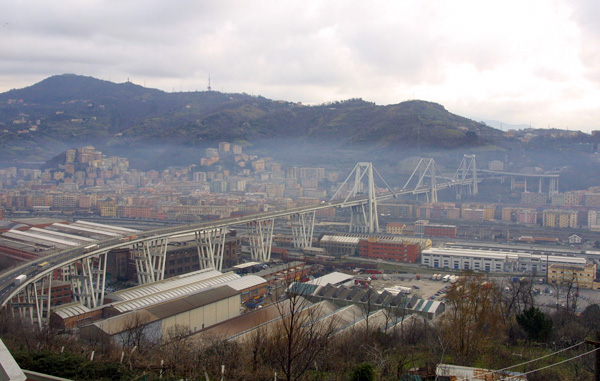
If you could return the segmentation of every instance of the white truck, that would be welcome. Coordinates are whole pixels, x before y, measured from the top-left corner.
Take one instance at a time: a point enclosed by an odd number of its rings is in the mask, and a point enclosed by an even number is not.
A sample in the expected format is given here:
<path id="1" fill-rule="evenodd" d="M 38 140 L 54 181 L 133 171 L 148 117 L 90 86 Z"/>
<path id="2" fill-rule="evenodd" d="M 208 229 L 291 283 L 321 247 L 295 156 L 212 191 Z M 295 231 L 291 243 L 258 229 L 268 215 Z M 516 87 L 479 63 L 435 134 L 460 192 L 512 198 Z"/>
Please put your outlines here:
<path id="1" fill-rule="evenodd" d="M 445 277 L 444 275 L 442 279 L 443 281 L 444 282 L 448 282 L 450 280 L 451 276 L 449 275 L 445 275 Z"/>
<path id="2" fill-rule="evenodd" d="M 17 286 L 21 284 L 27 279 L 27 275 L 23 274 L 20 275 L 16 277 L 14 282 L 15 286 Z"/>

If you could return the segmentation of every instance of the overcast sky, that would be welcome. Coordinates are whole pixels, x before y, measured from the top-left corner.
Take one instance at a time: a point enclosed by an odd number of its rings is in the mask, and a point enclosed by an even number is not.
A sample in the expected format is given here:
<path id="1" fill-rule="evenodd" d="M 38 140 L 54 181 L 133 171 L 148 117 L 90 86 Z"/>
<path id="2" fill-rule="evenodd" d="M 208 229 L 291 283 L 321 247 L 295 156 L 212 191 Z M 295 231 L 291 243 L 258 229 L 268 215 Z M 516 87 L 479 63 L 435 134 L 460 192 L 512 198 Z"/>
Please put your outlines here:
<path id="1" fill-rule="evenodd" d="M 99 0 L 11 0 L 0 4 L 0 92 L 31 85 L 51 75 L 67 73 L 86 75 L 119 83 L 127 81 L 167 91 L 205 91 L 210 74 L 213 89 L 226 92 L 244 92 L 269 98 L 314 104 L 357 97 L 383 105 L 418 99 L 441 103 L 451 112 L 478 120 L 498 120 L 508 124 L 526 124 L 538 128 L 554 127 L 589 131 L 600 127 L 600 2 L 595 0 L 505 0 L 501 1 L 423 0 L 354 1 L 318 0 L 287 1 Z"/>

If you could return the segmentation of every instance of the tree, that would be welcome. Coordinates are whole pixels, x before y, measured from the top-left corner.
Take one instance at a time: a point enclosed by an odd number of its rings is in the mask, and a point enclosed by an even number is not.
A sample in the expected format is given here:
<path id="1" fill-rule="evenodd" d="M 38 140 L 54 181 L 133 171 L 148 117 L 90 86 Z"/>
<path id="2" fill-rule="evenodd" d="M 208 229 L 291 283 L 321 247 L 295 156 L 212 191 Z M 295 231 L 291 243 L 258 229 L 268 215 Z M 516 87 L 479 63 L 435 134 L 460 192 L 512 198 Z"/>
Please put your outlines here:
<path id="1" fill-rule="evenodd" d="M 268 334 L 268 347 L 265 352 L 267 356 L 282 372 L 286 380 L 296 380 L 302 377 L 315 362 L 318 357 L 326 350 L 338 325 L 338 319 L 332 318 L 319 320 L 322 316 L 322 304 L 313 304 L 306 298 L 309 289 L 303 284 L 293 282 L 288 289 L 288 299 L 283 300 L 279 299 L 276 304 L 280 318 L 275 327 Z"/>
<path id="2" fill-rule="evenodd" d="M 516 317 L 518 323 L 526 332 L 530 340 L 541 341 L 546 341 L 552 331 L 553 324 L 551 319 L 547 318 L 537 307 L 532 307 L 522 313 L 523 314 L 518 314 Z"/>
<path id="3" fill-rule="evenodd" d="M 502 295 L 502 302 L 501 306 L 503 313 L 503 317 L 506 324 L 507 324 L 511 321 L 513 316 L 520 313 L 534 305 L 534 299 L 533 284 L 530 279 L 525 278 L 515 282 L 504 283 L 500 287 L 506 290 Z"/>
<path id="4" fill-rule="evenodd" d="M 501 297 L 499 289 L 489 282 L 484 281 L 482 275 L 468 275 L 460 278 L 450 289 L 447 294 L 447 311 L 442 320 L 444 341 L 448 342 L 450 350 L 458 362 L 467 363 L 475 359 L 482 350 L 504 339 L 504 326 L 501 309 Z"/>
<path id="5" fill-rule="evenodd" d="M 350 378 L 348 378 L 352 381 L 374 381 L 376 378 L 376 374 L 375 369 L 373 365 L 369 363 L 363 363 L 354 367 L 354 368 L 350 374 Z"/>
<path id="6" fill-rule="evenodd" d="M 582 322 L 585 328 L 590 332 L 594 332 L 600 329 L 600 306 L 597 304 L 591 304 L 585 308 L 581 315 Z"/>

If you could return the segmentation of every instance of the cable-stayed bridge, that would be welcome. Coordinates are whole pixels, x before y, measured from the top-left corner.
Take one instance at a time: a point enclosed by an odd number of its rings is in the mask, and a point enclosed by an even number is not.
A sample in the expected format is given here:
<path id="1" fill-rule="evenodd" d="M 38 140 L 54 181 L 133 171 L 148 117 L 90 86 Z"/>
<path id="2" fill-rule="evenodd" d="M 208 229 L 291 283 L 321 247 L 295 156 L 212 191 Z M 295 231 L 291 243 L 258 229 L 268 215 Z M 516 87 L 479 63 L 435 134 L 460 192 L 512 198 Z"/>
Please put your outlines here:
<path id="1" fill-rule="evenodd" d="M 428 200 L 437 202 L 437 191 L 452 187 L 457 189 L 457 195 L 465 193 L 477 194 L 478 178 L 474 155 L 466 155 L 453 178 L 447 178 L 441 174 L 433 159 L 422 159 L 405 185 L 400 189 L 392 189 L 379 174 L 372 164 L 367 162 L 359 162 L 339 189 L 329 201 L 323 201 L 319 204 L 213 221 L 175 226 L 130 234 L 117 234 L 111 238 L 61 251 L 43 258 L 44 266 L 28 263 L 4 272 L 0 276 L 0 305 L 5 306 L 10 303 L 11 307 L 41 326 L 50 317 L 52 284 L 54 271 L 60 269 L 64 281 L 70 282 L 73 299 L 87 307 L 94 308 L 104 304 L 107 258 L 109 251 L 129 247 L 134 253 L 139 285 L 164 280 L 167 246 L 170 239 L 185 239 L 196 244 L 201 269 L 210 268 L 221 270 L 226 236 L 229 227 L 246 225 L 252 260 L 266 262 L 270 260 L 274 221 L 279 218 L 290 218 L 294 248 L 304 248 L 312 244 L 315 215 L 316 210 L 331 208 L 351 208 L 350 232 L 372 233 L 379 231 L 377 202 L 405 195 L 425 194 Z M 378 180 L 383 186 L 375 186 Z"/>

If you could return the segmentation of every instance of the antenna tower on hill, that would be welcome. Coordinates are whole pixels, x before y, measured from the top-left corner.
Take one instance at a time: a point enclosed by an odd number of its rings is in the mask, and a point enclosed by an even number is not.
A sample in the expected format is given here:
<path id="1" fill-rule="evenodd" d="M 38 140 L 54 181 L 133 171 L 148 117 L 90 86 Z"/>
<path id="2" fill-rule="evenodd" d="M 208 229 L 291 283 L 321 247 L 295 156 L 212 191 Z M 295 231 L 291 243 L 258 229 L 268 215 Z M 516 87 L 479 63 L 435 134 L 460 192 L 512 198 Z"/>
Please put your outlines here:
<path id="1" fill-rule="evenodd" d="M 208 83 L 207 90 L 210 91 L 212 90 L 210 79 L 210 74 L 208 78 Z"/>

